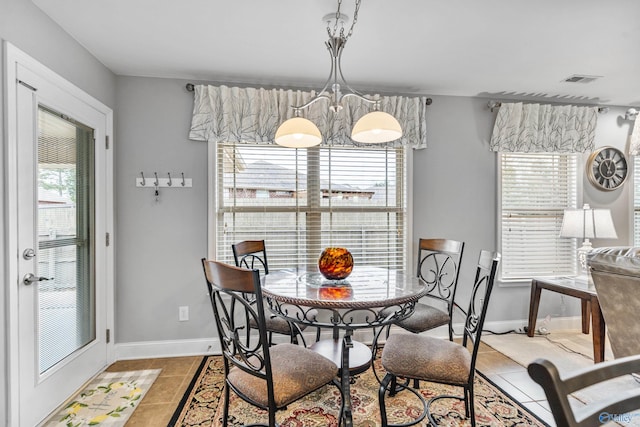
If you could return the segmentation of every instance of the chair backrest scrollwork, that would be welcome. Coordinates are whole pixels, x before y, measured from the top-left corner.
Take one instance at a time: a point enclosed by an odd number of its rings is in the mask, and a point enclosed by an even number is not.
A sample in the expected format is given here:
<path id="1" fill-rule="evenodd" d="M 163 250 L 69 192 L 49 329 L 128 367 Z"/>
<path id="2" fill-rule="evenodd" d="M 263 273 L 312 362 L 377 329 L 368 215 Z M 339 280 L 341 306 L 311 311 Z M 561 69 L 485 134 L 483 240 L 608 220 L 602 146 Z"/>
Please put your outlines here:
<path id="1" fill-rule="evenodd" d="M 464 248 L 464 242 L 447 239 L 419 239 L 418 254 L 417 277 L 421 279 L 428 287 L 428 297 L 443 301 L 447 306 L 450 316 L 452 315 L 452 311 L 460 269 L 460 265 Z"/>
<path id="2" fill-rule="evenodd" d="M 272 388 L 269 346 L 264 318 L 265 314 L 263 304 L 252 304 L 244 295 L 253 295 L 258 301 L 262 299 L 259 271 L 228 265 L 220 262 L 202 259 L 208 289 L 224 358 L 225 371 L 228 375 L 231 364 L 260 378 L 268 379 L 267 383 L 273 392 Z M 257 324 L 257 334 L 248 335 L 246 332 Z"/>

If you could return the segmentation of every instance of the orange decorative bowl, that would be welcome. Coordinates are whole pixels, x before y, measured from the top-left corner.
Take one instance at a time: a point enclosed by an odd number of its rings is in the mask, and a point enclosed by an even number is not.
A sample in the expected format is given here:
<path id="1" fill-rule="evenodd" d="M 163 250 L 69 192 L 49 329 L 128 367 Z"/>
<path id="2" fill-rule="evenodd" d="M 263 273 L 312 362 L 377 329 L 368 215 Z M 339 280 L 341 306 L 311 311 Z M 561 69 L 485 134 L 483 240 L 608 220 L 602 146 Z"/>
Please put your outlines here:
<path id="1" fill-rule="evenodd" d="M 327 279 L 332 280 L 341 280 L 347 278 L 352 272 L 354 262 L 351 253 L 345 248 L 330 247 L 325 249 L 320 256 L 318 263 L 319 272 Z"/>

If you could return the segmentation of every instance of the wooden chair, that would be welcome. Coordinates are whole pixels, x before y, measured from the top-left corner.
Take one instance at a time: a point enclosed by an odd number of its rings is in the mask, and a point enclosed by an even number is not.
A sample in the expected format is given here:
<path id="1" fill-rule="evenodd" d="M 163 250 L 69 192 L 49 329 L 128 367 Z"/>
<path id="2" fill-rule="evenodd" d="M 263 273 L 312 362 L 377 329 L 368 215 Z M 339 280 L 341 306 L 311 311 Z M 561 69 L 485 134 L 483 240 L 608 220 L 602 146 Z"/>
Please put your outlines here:
<path id="1" fill-rule="evenodd" d="M 236 266 L 251 269 L 258 269 L 261 273 L 265 275 L 269 274 L 268 262 L 265 244 L 265 240 L 248 240 L 232 244 L 232 249 Z M 302 332 L 307 326 L 303 324 L 298 324 L 286 320 L 270 312 L 266 308 L 266 325 L 268 333 L 269 341 L 272 345 L 273 332 L 274 333 L 290 336 L 290 343 L 297 344 L 299 335 L 306 347 L 306 345 Z M 255 329 L 257 325 L 250 325 Z"/>
<path id="2" fill-rule="evenodd" d="M 541 385 L 545 393 L 555 421 L 558 427 L 578 427 L 597 426 L 612 421 L 616 421 L 623 425 L 628 423 L 635 417 L 640 416 L 637 412 L 631 415 L 631 411 L 636 411 L 640 409 L 640 386 L 627 391 L 619 391 L 606 395 L 594 402 L 572 410 L 568 397 L 571 393 L 608 380 L 625 375 L 640 372 L 640 355 L 633 355 L 606 362 L 600 363 L 562 377 L 554 364 L 546 359 L 537 359 L 528 366 L 528 371 L 531 378 Z"/>
<path id="3" fill-rule="evenodd" d="M 251 303 L 245 296 L 253 294 L 258 302 L 262 300 L 259 271 L 241 268 L 210 260 L 202 259 L 206 281 L 224 359 L 224 370 L 225 376 L 223 425 L 226 426 L 229 413 L 229 399 L 231 390 L 246 402 L 268 411 L 268 427 L 276 426 L 275 415 L 277 411 L 310 393 L 328 384 L 335 385 L 342 395 L 340 384 L 337 379 L 338 366 L 330 360 L 304 347 L 288 343 L 270 346 L 267 338 L 264 305 Z M 249 319 L 257 328 L 250 336 L 248 343 L 243 336 L 245 331 L 250 328 Z M 339 420 L 344 408 L 340 407 Z"/>
<path id="4" fill-rule="evenodd" d="M 383 427 L 388 425 L 384 400 L 387 390 L 391 396 L 406 389 L 422 400 L 424 406 L 422 415 L 414 422 L 401 425 L 412 425 L 421 422 L 426 415 L 433 426 L 437 424 L 429 410 L 430 405 L 438 399 L 451 398 L 459 399 L 465 401 L 465 414 L 471 421 L 472 426 L 475 426 L 475 420 L 473 387 L 475 374 L 475 367 L 484 321 L 500 258 L 500 254 L 483 250 L 480 254 L 470 300 L 466 314 L 462 344 L 451 341 L 428 336 L 402 333 L 391 335 L 384 346 L 381 359 L 382 365 L 387 372 L 381 383 L 379 390 L 379 402 Z M 464 391 L 464 396 L 437 396 L 426 402 L 416 389 L 409 387 L 409 380 L 418 380 L 460 386 Z M 404 384 L 399 384 L 396 378 L 403 378 L 407 380 Z M 467 342 L 471 343 L 471 353 L 467 348 Z"/>

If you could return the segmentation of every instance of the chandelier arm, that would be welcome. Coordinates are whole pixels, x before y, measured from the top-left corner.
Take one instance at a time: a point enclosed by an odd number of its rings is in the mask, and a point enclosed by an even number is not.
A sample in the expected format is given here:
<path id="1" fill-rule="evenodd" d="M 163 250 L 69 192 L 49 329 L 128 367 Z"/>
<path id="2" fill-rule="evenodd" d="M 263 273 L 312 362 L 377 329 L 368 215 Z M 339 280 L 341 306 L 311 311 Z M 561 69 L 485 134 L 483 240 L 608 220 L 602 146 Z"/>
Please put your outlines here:
<path id="1" fill-rule="evenodd" d="M 366 95 L 365 95 L 358 91 L 352 88 L 346 80 L 343 75 L 341 68 L 340 60 L 338 60 L 337 66 L 339 75 L 342 80 L 344 86 L 353 94 L 354 94 L 363 99 L 367 99 Z M 346 96 L 347 95 L 342 95 L 341 99 Z"/>
<path id="2" fill-rule="evenodd" d="M 326 95 L 320 94 L 315 97 L 306 103 L 300 106 L 290 106 L 295 110 L 302 110 L 307 108 L 316 102 L 323 99 L 327 100 L 330 102 L 332 101 L 330 97 Z"/>
<path id="3" fill-rule="evenodd" d="M 352 92 L 352 93 L 343 94 L 342 99 L 344 99 L 348 97 L 355 97 L 370 104 L 374 104 L 379 106 L 380 100 L 374 99 L 370 99 L 364 95 L 360 94 L 359 92 L 353 91 Z"/>
<path id="4" fill-rule="evenodd" d="M 336 64 L 337 72 L 342 81 L 344 86 L 355 96 L 360 99 L 374 104 L 379 103 L 379 100 L 375 99 L 372 100 L 365 95 L 358 91 L 352 88 L 346 80 L 343 74 L 341 67 L 341 58 L 343 50 L 342 47 L 338 53 L 336 60 Z M 350 95 L 351 94 L 345 94 L 340 97 L 340 99 L 336 101 L 339 103 L 342 99 Z M 343 48 L 346 42 L 342 45 Z M 337 83 L 337 76 L 335 79 Z M 332 66 L 333 69 L 333 63 Z"/>
<path id="5" fill-rule="evenodd" d="M 337 79 L 336 68 L 336 64 L 339 68 L 339 66 L 336 60 L 336 56 L 329 42 L 325 42 L 326 46 L 331 58 L 331 67 L 329 75 L 324 85 L 316 97 L 304 104 L 300 106 L 291 106 L 296 110 L 301 110 L 306 108 L 313 104 L 317 101 L 321 99 L 326 99 L 334 106 L 339 103 L 337 96 L 335 100 L 329 95 L 326 93 L 330 93 L 328 89 L 337 85 L 339 86 Z"/>

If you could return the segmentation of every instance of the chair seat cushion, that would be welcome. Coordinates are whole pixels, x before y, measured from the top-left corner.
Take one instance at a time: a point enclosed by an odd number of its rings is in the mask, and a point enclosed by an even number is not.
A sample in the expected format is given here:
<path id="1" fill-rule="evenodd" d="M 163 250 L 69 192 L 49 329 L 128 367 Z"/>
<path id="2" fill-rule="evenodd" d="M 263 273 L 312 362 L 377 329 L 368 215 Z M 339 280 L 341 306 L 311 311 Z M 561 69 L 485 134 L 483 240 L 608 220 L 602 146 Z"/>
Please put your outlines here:
<path id="1" fill-rule="evenodd" d="M 386 371 L 400 377 L 438 382 L 442 382 L 463 385 L 468 383 L 471 363 L 471 355 L 467 349 L 460 344 L 443 339 L 426 336 L 401 333 L 390 335 L 384 346 L 381 358 L 382 364 Z"/>
<path id="2" fill-rule="evenodd" d="M 338 367 L 332 361 L 313 351 L 300 346 L 286 343 L 270 347 L 270 352 L 274 386 L 274 395 L 276 406 L 281 408 L 332 381 L 338 373 Z M 257 403 L 265 407 L 268 405 L 267 386 L 266 381 L 235 367 L 229 371 L 228 381 L 239 391 Z"/>
<path id="3" fill-rule="evenodd" d="M 415 333 L 419 333 L 439 327 L 448 324 L 450 319 L 449 314 L 441 310 L 430 305 L 419 303 L 415 307 L 414 312 L 407 318 L 401 321 L 397 322 L 397 325 L 408 331 Z"/>
<path id="4" fill-rule="evenodd" d="M 287 335 L 291 335 L 291 327 L 288 321 L 276 315 L 265 312 L 265 320 L 266 328 L 268 332 L 273 332 Z M 257 329 L 257 324 L 254 319 L 250 319 L 250 326 L 255 329 Z M 304 330 L 307 326 L 303 324 L 298 324 L 299 330 Z M 295 334 L 295 328 L 294 331 Z"/>
<path id="5" fill-rule="evenodd" d="M 288 321 L 277 315 L 271 311 L 265 302 L 264 308 L 266 328 L 268 332 L 273 332 L 287 335 L 291 335 L 291 328 Z M 299 308 L 293 305 L 283 304 L 282 308 L 289 316 L 302 318 L 306 315 L 308 319 L 313 320 L 317 315 L 317 311 L 314 309 L 307 309 L 305 313 Z M 250 318 L 250 324 L 251 328 L 257 329 L 257 324 L 253 318 Z M 302 332 L 308 325 L 301 323 L 296 323 L 298 327 Z"/>

